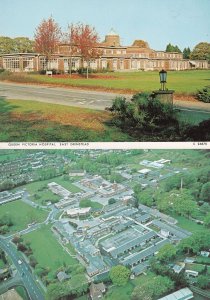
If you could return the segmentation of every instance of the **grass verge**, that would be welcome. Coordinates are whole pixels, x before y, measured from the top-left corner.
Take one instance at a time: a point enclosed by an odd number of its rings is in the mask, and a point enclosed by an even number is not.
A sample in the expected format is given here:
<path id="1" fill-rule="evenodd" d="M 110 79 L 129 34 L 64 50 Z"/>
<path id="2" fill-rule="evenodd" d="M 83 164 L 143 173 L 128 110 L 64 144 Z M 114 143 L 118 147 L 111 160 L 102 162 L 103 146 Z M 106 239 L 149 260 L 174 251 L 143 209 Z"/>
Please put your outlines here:
<path id="1" fill-rule="evenodd" d="M 111 114 L 107 112 L 93 110 L 52 104 L 33 101 L 15 100 L 6 100 L 0 97 L 0 128 L 2 129 L 0 133 L 0 142 L 20 141 L 24 142 L 41 141 L 53 141 L 57 142 L 62 141 L 101 141 L 132 141 L 132 138 L 125 134 L 115 127 L 111 127 L 106 124 L 111 118 Z"/>

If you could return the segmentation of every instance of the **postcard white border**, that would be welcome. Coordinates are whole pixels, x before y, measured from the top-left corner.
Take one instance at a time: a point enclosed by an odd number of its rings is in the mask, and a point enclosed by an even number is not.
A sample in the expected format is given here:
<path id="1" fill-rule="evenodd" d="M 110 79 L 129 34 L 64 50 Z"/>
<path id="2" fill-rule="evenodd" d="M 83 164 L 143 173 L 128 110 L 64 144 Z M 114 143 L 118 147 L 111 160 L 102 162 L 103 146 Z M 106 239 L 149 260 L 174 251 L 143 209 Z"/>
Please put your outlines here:
<path id="1" fill-rule="evenodd" d="M 101 150 L 114 149 L 118 150 L 123 149 L 210 149 L 210 142 L 204 142 L 199 142 L 14 142 L 0 143 L 0 150 L 3 149 L 59 149 L 73 149 L 77 150 L 82 149 L 103 149 Z"/>

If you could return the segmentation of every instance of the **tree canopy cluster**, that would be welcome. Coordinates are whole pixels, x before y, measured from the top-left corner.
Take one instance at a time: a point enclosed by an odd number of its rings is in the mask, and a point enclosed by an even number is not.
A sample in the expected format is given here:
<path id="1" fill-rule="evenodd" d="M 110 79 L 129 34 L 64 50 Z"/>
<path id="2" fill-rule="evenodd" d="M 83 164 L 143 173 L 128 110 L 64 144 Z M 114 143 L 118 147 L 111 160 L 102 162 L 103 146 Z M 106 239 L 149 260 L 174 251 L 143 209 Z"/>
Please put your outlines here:
<path id="1" fill-rule="evenodd" d="M 166 52 L 176 52 L 181 53 L 181 51 L 177 45 L 172 45 L 170 42 L 166 47 Z"/>
<path id="2" fill-rule="evenodd" d="M 19 53 L 30 53 L 34 51 L 34 41 L 33 41 L 26 37 L 20 37 L 12 38 L 5 36 L 0 36 L 0 54 Z"/>
<path id="3" fill-rule="evenodd" d="M 124 286 L 128 282 L 131 271 L 127 268 L 126 267 L 121 265 L 117 265 L 117 266 L 112 267 L 109 274 L 111 281 L 112 279 L 113 284 L 120 286 Z"/>
<path id="4" fill-rule="evenodd" d="M 132 294 L 132 300 L 151 300 L 162 295 L 167 292 L 169 292 L 174 289 L 174 284 L 172 280 L 169 277 L 165 276 L 158 275 L 147 281 L 146 281 L 142 284 L 135 287 Z"/>
<path id="5" fill-rule="evenodd" d="M 210 43 L 204 42 L 200 42 L 202 43 L 197 44 L 194 48 L 190 55 L 190 59 L 206 60 L 210 61 Z"/>

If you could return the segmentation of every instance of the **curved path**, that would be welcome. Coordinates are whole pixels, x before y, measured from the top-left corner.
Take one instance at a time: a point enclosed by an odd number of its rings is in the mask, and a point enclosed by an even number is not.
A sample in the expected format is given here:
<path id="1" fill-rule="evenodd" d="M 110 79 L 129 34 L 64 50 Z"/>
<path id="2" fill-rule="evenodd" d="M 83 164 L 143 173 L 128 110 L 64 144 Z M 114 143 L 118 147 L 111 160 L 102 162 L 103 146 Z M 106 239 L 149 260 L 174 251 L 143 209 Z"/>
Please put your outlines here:
<path id="1" fill-rule="evenodd" d="M 81 107 L 93 109 L 103 110 L 107 107 L 110 107 L 113 99 L 117 96 L 123 96 L 130 100 L 131 95 L 125 94 L 120 94 L 97 91 L 68 88 L 54 87 L 50 86 L 25 84 L 2 82 L 1 80 L 0 85 L 0 98 L 11 99 L 30 100 L 49 103 L 60 104 L 70 106 Z M 210 113 L 210 104 L 208 103 L 178 100 L 174 99 L 174 105 L 179 108 L 185 110 L 189 110 L 198 111 L 206 113 Z"/>

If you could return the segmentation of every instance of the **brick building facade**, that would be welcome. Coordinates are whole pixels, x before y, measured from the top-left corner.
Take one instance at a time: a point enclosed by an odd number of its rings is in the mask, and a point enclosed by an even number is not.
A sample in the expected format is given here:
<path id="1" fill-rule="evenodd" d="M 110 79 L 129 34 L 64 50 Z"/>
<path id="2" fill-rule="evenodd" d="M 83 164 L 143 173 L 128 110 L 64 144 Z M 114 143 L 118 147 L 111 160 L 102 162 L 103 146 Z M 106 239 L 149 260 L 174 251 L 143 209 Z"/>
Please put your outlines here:
<path id="1" fill-rule="evenodd" d="M 99 70 L 106 69 L 117 71 L 122 71 L 141 70 L 148 71 L 165 69 L 166 70 L 177 70 L 200 69 L 208 69 L 208 64 L 207 60 L 197 60 L 183 59 L 183 54 L 175 52 L 156 51 L 150 48 L 147 42 L 140 40 L 135 40 L 131 46 L 120 46 L 120 37 L 112 29 L 109 34 L 105 36 L 104 42 L 98 44 L 97 47 L 101 53 L 99 57 L 90 61 L 90 68 Z M 38 71 L 46 68 L 44 56 L 37 53 L 16 53 L 12 54 L 5 54 L 0 56 L 0 67 L 11 71 L 18 72 Z M 72 69 L 79 69 L 82 65 L 82 61 L 79 54 L 72 57 L 70 57 L 71 46 L 67 44 L 60 44 L 56 52 L 48 63 L 48 69 L 55 69 L 68 72 L 70 63 L 72 65 Z M 85 61 L 84 66 L 88 65 Z"/>

